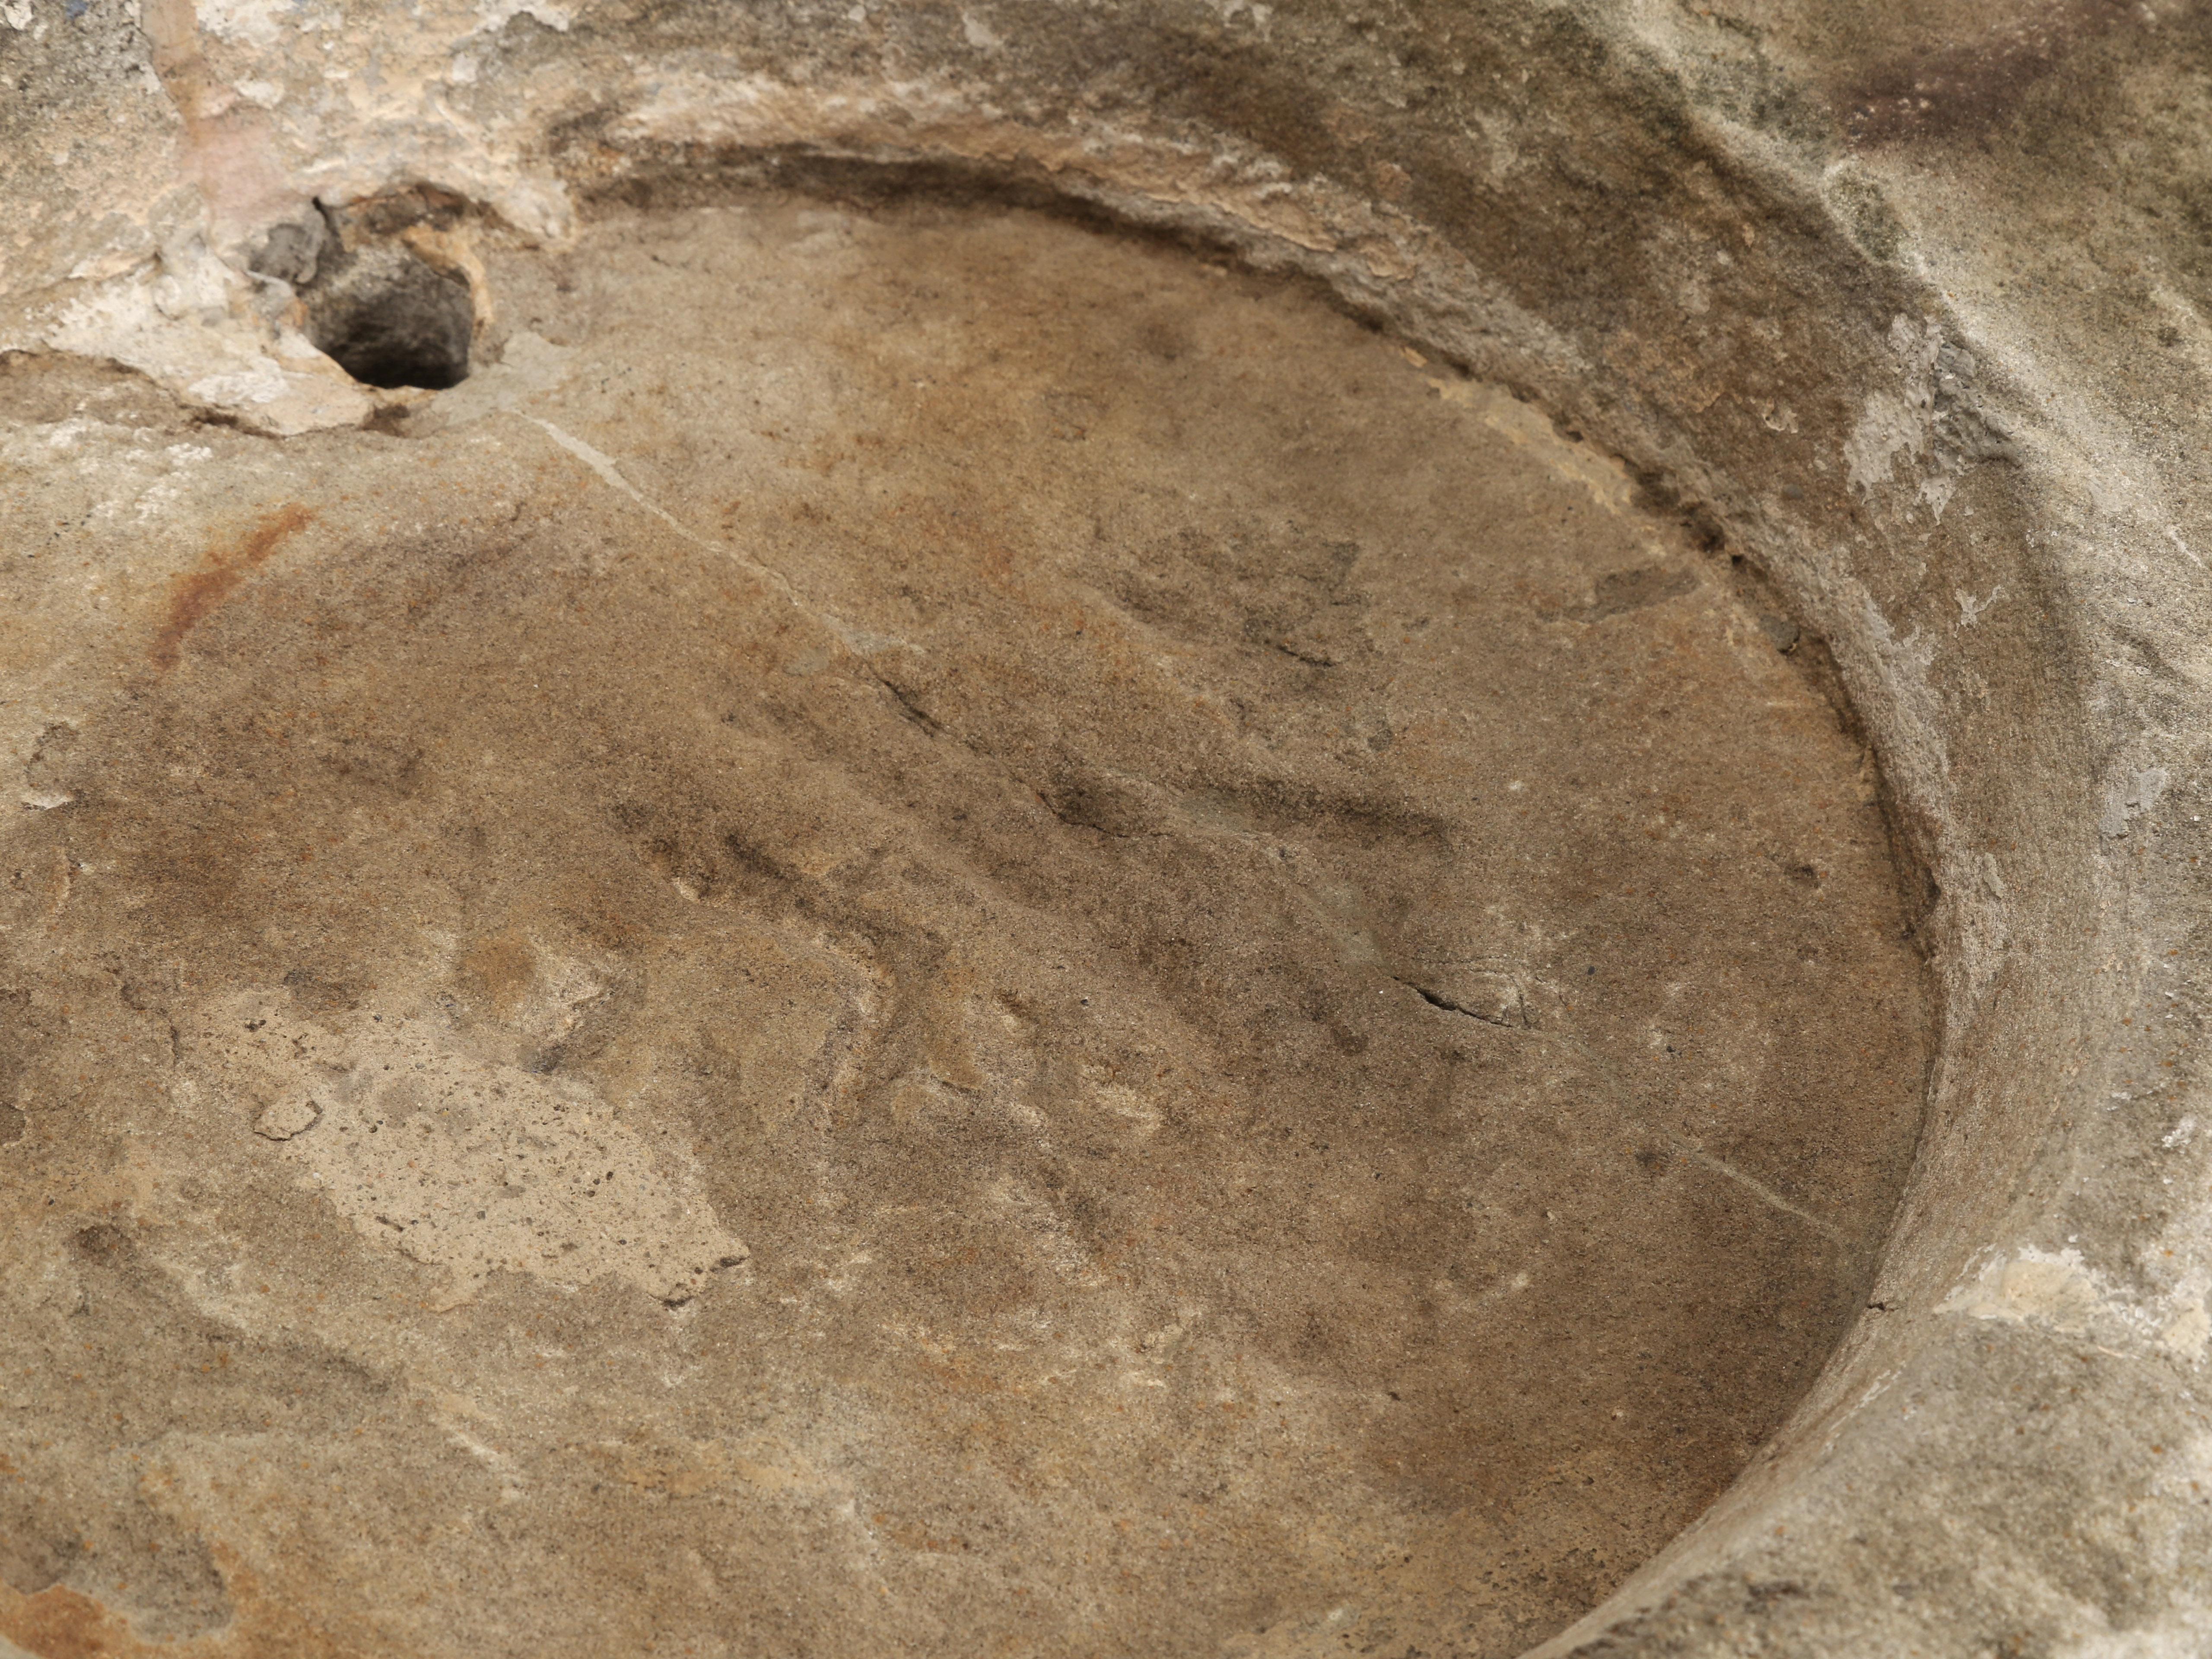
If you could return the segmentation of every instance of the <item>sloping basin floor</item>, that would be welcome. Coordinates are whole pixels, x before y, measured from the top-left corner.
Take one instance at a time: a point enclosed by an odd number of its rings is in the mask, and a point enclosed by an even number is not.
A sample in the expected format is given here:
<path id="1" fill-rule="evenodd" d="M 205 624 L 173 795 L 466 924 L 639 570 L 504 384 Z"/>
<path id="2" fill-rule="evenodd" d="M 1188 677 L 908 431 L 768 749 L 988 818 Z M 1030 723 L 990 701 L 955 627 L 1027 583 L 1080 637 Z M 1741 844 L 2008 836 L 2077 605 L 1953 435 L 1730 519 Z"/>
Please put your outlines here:
<path id="1" fill-rule="evenodd" d="M 196 423 L 126 377 L 21 361 L 0 382 L 19 429 L 70 453 L 4 501 L 15 690 L 56 709 L 6 830 L 0 1126 L 0 1574 L 37 1628 L 201 1654 L 1510 1654 L 1583 1612 L 1715 1498 L 1791 1408 L 1861 1304 L 1915 1137 L 1930 1009 L 1867 760 L 1814 655 L 1746 571 L 1703 552 L 1611 463 L 1507 393 L 1420 359 L 1297 289 L 1172 247 L 1016 210 L 915 204 L 865 211 L 766 196 L 675 212 L 608 212 L 557 252 L 483 238 L 477 372 L 374 429 L 276 441 Z"/>

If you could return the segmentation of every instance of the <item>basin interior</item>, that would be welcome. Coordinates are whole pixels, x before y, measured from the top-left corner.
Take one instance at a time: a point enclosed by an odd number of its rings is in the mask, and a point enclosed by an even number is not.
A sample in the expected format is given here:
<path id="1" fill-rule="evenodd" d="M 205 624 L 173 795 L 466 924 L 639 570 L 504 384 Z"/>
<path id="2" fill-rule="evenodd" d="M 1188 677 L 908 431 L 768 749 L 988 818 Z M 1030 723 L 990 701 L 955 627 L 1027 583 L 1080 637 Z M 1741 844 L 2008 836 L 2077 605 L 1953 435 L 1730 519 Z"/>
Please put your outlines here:
<path id="1" fill-rule="evenodd" d="M 767 197 L 605 215 L 557 252 L 482 236 L 477 373 L 375 430 L 275 441 L 193 426 L 125 386 L 19 410 L 137 456 L 158 510 L 86 515 L 59 556 L 13 568 L 26 605 L 97 568 L 112 623 L 79 647 L 101 695 L 42 742 L 7 843 L 0 1381 L 16 1475 L 0 1487 L 0 1576 L 41 1619 L 166 1639 L 321 1641 L 346 1654 L 1510 1654 L 1582 1613 L 1715 1498 L 1791 1408 L 1861 1304 L 1916 1135 L 1931 1017 L 1868 759 L 1797 632 L 1744 567 L 1702 550 L 1613 465 L 1526 404 L 1389 342 L 1304 290 L 1177 248 L 988 205 L 836 205 Z"/>

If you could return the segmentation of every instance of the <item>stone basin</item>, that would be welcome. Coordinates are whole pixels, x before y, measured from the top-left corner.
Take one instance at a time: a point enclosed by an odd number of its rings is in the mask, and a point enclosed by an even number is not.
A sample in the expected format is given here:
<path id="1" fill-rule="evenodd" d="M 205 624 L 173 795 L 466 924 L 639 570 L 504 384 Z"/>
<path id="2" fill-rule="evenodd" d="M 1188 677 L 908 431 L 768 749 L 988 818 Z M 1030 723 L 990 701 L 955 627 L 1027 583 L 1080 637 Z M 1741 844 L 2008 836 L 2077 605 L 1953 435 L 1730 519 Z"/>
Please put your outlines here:
<path id="1" fill-rule="evenodd" d="M 2212 1639 L 2199 1375 L 2212 1329 L 2195 1083 L 2198 500 L 2194 25 L 2179 15 L 1955 9 L 1839 27 L 1785 8 L 1356 13 L 1341 6 L 799 9 L 27 5 L 0 27 L 13 237 L 0 276 L 8 882 L 0 961 L 0 1654 L 2193 1654 Z"/>

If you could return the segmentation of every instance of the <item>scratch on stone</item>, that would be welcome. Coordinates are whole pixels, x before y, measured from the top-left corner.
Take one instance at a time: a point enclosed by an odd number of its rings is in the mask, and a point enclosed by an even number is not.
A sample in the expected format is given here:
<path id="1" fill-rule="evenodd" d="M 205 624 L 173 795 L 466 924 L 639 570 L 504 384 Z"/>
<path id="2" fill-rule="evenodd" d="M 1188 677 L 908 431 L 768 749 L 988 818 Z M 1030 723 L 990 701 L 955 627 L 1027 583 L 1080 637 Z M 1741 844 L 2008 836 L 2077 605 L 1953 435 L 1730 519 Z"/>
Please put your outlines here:
<path id="1" fill-rule="evenodd" d="M 508 1461 L 506 1455 L 448 1424 L 445 1428 L 449 1442 L 465 1449 L 485 1463 L 496 1467 L 505 1465 Z"/>
<path id="2" fill-rule="evenodd" d="M 695 532 L 652 501 L 629 482 L 611 457 L 551 422 L 537 416 L 525 416 L 543 429 L 562 447 L 586 463 L 601 479 L 627 496 L 693 544 L 718 550 L 726 550 Z M 775 575 L 765 566 L 754 566 L 766 574 Z"/>
<path id="3" fill-rule="evenodd" d="M 1841 1247 L 1850 1243 L 1844 1232 L 1832 1223 L 1796 1205 L 1752 1176 L 1709 1152 L 1697 1143 L 1670 1131 L 1661 1131 L 1679 1154 L 1745 1188 L 1766 1205 L 1796 1218 Z M 1578 1055 L 1627 1097 L 1618 1073 L 1602 1056 L 1565 1033 L 1532 1029 L 1528 1033 L 1532 1038 L 1564 1046 Z M 1424 999 L 1437 1003 L 1429 993 L 1422 993 Z"/>
<path id="4" fill-rule="evenodd" d="M 793 583 L 780 571 L 747 556 L 728 544 L 698 533 L 646 495 L 628 480 L 612 458 L 550 422 L 536 416 L 522 416 L 543 429 L 556 444 L 585 463 L 596 475 L 692 544 L 730 557 L 767 581 L 790 604 L 823 627 L 857 657 L 865 658 L 871 651 L 889 647 L 916 651 L 925 649 L 905 641 L 868 632 L 807 604 Z"/>
<path id="5" fill-rule="evenodd" d="M 1754 1177 L 1705 1151 L 1702 1147 L 1681 1137 L 1670 1135 L 1669 1139 L 1682 1155 L 1745 1188 L 1770 1206 L 1798 1218 L 1839 1246 L 1847 1242 L 1842 1231 L 1831 1223 L 1795 1204 Z"/>

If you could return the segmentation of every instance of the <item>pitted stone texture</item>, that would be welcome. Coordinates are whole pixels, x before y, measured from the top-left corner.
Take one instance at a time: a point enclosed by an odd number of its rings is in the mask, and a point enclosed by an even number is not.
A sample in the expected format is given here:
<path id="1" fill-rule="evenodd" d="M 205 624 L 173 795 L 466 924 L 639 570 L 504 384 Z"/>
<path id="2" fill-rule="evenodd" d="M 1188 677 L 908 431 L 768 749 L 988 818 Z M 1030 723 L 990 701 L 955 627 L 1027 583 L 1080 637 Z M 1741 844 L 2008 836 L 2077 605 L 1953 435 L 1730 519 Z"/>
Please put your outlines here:
<path id="1" fill-rule="evenodd" d="M 481 244 L 507 356 L 387 434 L 269 441 L 137 423 L 97 381 L 9 441 L 70 455 L 16 520 L 83 526 L 12 568 L 17 605 L 84 641 L 66 672 L 19 641 L 48 806 L 8 823 L 17 1141 L 0 1150 L 6 1402 L 22 1434 L 0 1628 L 33 1651 L 125 1619 L 204 1652 L 472 1653 L 1513 1652 L 1589 1607 L 1721 1491 L 1796 1401 L 1859 1307 L 1914 1139 L 1929 1016 L 1866 758 L 1816 684 L 1817 653 L 1744 574 L 1642 507 L 1622 471 L 1508 395 L 1420 360 L 1295 291 L 1188 256 L 1019 214 L 747 203 L 598 222 L 562 254 Z"/>

